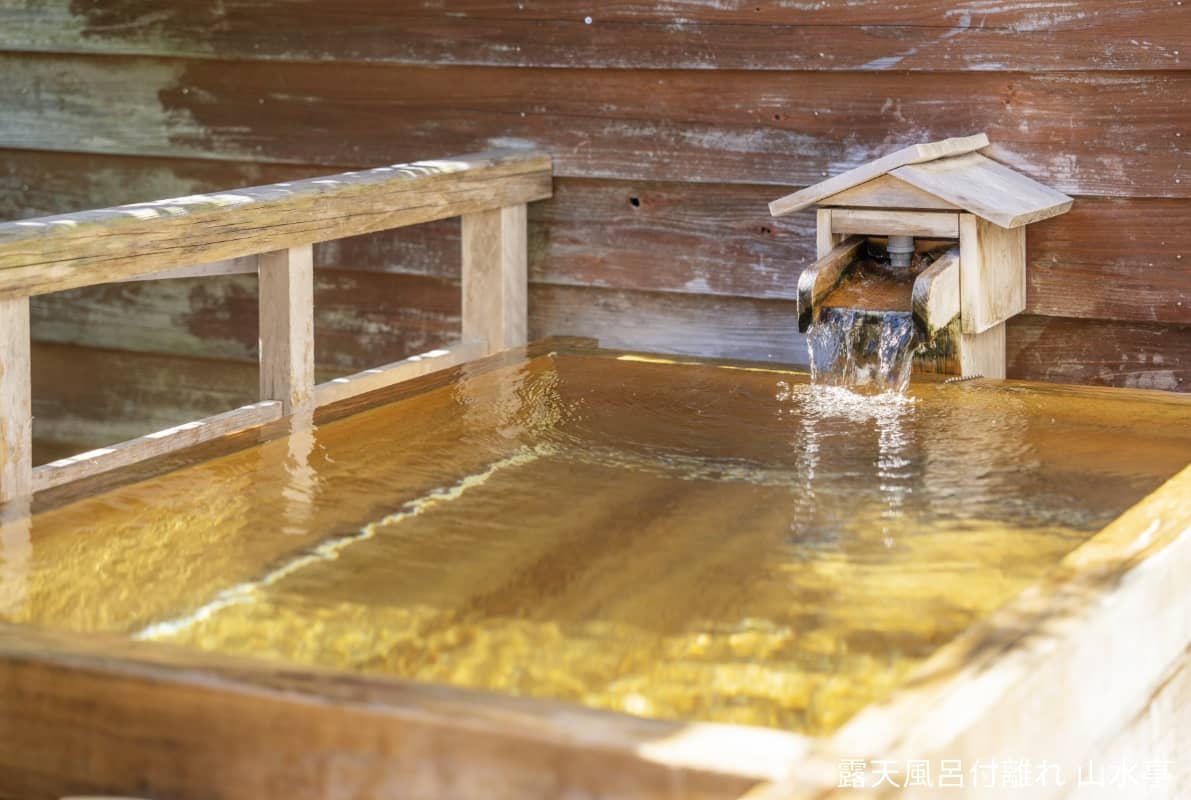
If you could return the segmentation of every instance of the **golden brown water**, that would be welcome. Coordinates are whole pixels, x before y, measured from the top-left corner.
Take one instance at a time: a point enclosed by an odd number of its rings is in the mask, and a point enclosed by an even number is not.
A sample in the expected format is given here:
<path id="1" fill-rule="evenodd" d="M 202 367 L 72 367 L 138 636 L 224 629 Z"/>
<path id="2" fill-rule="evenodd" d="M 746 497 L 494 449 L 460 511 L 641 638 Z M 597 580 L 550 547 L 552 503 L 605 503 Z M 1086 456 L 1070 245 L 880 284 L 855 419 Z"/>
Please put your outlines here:
<path id="1" fill-rule="evenodd" d="M 653 363 L 602 351 L 566 351 L 497 368 L 466 368 L 450 383 L 322 426 L 46 511 L 0 537 L 0 618 L 73 631 L 109 631 L 219 651 L 566 700 L 648 716 L 752 723 L 818 734 L 830 732 L 860 708 L 883 696 L 934 650 L 1042 575 L 1064 555 L 1191 459 L 1190 404 L 1181 398 L 1151 403 L 1134 395 L 991 383 L 915 384 L 909 398 L 857 398 L 842 390 L 810 387 L 804 374 L 716 365 Z"/>

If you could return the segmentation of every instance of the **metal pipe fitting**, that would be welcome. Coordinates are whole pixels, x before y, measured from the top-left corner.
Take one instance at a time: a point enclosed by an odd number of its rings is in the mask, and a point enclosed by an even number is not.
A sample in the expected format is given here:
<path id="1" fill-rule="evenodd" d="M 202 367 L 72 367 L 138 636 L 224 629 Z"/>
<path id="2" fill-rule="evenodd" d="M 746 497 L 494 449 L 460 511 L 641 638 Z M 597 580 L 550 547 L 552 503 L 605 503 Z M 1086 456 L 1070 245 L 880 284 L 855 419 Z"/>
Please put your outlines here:
<path id="1" fill-rule="evenodd" d="M 913 236 L 892 235 L 888 237 L 887 250 L 892 268 L 906 269 L 910 267 L 915 249 Z"/>

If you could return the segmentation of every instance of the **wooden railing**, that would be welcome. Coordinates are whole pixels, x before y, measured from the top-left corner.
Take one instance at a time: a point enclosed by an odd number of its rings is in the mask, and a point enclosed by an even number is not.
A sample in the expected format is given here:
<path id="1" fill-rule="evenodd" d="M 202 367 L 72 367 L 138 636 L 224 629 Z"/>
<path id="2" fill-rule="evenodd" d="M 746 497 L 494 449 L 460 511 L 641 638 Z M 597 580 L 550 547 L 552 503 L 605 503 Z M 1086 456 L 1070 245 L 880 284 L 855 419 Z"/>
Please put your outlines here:
<path id="1" fill-rule="evenodd" d="M 526 342 L 526 203 L 551 196 L 551 164 L 548 155 L 507 150 L 392 166 L 320 178 L 0 224 L 0 502 L 289 416 Z M 33 468 L 30 372 L 29 296 L 115 281 L 259 271 L 260 403 Z M 462 330 L 459 344 L 315 386 L 312 244 L 457 216 L 462 217 Z"/>

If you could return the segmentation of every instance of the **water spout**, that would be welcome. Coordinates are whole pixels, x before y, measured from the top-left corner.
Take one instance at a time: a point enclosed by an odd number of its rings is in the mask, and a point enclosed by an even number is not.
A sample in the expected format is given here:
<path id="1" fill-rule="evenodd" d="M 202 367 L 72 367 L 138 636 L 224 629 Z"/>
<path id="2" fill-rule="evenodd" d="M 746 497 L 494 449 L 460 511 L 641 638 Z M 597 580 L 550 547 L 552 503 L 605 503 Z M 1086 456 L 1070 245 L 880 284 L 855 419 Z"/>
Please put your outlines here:
<path id="1" fill-rule="evenodd" d="M 855 391 L 873 393 L 890 391 L 904 393 L 909 385 L 914 353 L 919 343 L 912 315 L 909 311 L 879 311 L 837 307 L 822 309 L 808 333 L 812 381 L 817 384 L 842 386 Z"/>

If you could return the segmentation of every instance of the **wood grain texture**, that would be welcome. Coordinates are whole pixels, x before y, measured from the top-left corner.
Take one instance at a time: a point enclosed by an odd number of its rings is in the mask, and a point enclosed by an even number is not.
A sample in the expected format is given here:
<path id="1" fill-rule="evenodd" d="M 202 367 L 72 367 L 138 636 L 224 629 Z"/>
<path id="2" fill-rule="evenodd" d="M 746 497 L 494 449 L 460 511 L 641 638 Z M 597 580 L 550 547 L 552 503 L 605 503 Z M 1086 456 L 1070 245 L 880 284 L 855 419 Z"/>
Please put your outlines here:
<path id="1" fill-rule="evenodd" d="M 1094 0 L 1075 6 L 1055 0 L 1027 4 L 929 0 L 898 4 L 867 0 L 851 3 L 762 4 L 738 2 L 667 4 L 624 2 L 597 7 L 575 0 L 522 2 L 516 5 L 488 0 L 453 0 L 432 4 L 395 4 L 369 0 L 351 0 L 330 6 L 310 0 L 226 1 L 216 5 L 166 3 L 161 0 L 47 1 L 34 4 L 10 0 L 0 4 L 0 49 L 66 52 L 127 53 L 223 58 L 513 66 L 789 70 L 998 70 L 1013 66 L 1024 71 L 1182 69 L 1190 46 L 1186 10 L 1174 3 Z"/>
<path id="2" fill-rule="evenodd" d="M 157 272 L 164 269 L 226 259 L 404 226 L 550 196 L 550 157 L 532 153 L 505 151 L 453 157 L 274 185 L 0 224 L 0 297 L 39 294 Z"/>
<path id="3" fill-rule="evenodd" d="M 157 644 L 147 646 L 119 638 L 66 636 L 0 627 L 0 684 L 6 688 L 4 712 L 0 717 L 0 782 L 10 794 L 24 798 L 56 798 L 66 794 L 116 794 L 181 798 L 325 798 L 330 786 L 348 796 L 376 800 L 397 794 L 415 800 L 460 797 L 512 798 L 561 796 L 719 799 L 736 797 L 758 781 L 755 776 L 705 768 L 649 753 L 650 746 L 708 731 L 702 726 L 619 717 L 562 704 L 470 692 L 452 688 L 331 674 L 264 669 L 257 663 L 205 654 L 197 666 L 196 653 Z M 801 740 L 775 733 L 762 738 L 773 759 L 792 758 Z M 444 753 L 467 753 L 442 769 Z"/>
<path id="4" fill-rule="evenodd" d="M 258 281 L 253 275 L 106 285 L 37 297 L 31 302 L 33 336 L 40 341 L 258 363 Z M 352 270 L 328 269 L 315 272 L 314 288 L 315 362 L 321 369 L 345 374 L 450 344 L 459 338 L 460 292 L 458 281 L 427 276 Z"/>
<path id="5" fill-rule="evenodd" d="M 259 329 L 260 399 L 264 401 L 279 401 L 285 416 L 307 409 L 312 405 L 315 376 L 312 248 L 307 245 L 262 254 L 260 258 L 258 286 Z"/>
<path id="6" fill-rule="evenodd" d="M 245 256 L 243 257 L 176 268 L 160 272 L 123 279 L 127 281 L 150 280 L 163 280 L 183 278 L 212 277 L 241 274 L 259 274 L 259 256 Z"/>
<path id="7" fill-rule="evenodd" d="M 820 259 L 827 255 L 837 243 L 838 238 L 831 230 L 831 208 L 817 208 L 815 214 L 815 258 Z"/>
<path id="8" fill-rule="evenodd" d="M 823 201 L 835 195 L 876 179 L 900 167 L 971 152 L 986 147 L 989 143 L 988 136 L 982 132 L 965 136 L 911 145 L 887 154 L 773 201 L 769 205 L 770 213 L 776 217 L 797 211 Z"/>
<path id="9" fill-rule="evenodd" d="M 773 195 L 772 186 L 565 179 L 557 180 L 553 199 L 530 206 L 530 274 L 533 282 L 793 300 L 799 269 L 816 259 L 813 219 L 803 213 L 772 220 L 764 206 Z M 1070 213 L 1028 226 L 1028 313 L 1191 325 L 1191 228 L 1181 223 L 1191 214 L 1191 204 L 1181 200 L 1080 198 Z M 0 217 L 38 216 L 161 196 L 211 192 L 241 183 L 280 181 L 317 173 L 323 168 L 297 165 L 256 165 L 214 161 L 136 158 L 41 152 L 0 151 Z M 315 246 L 315 267 L 459 277 L 459 222 L 448 220 Z"/>
<path id="10" fill-rule="evenodd" d="M 964 334 L 978 334 L 1003 323 L 1026 308 L 1026 245 L 1025 230 L 1004 228 L 974 215 L 965 213 L 959 215 L 961 329 Z"/>
<path id="11" fill-rule="evenodd" d="M 1027 312 L 1040 315 L 1191 325 L 1191 226 L 1186 225 L 1191 209 L 1163 200 L 1127 201 L 1080 198 L 1068 214 L 1030 226 L 1027 230 L 1028 283 Z"/>
<path id="12" fill-rule="evenodd" d="M 1006 228 L 1013 228 L 1059 215 L 1069 210 L 1072 204 L 1071 198 L 977 153 L 905 166 L 893 171 L 892 175 L 923 191 L 948 201 L 986 220 Z"/>
<path id="13" fill-rule="evenodd" d="M 203 417 L 225 412 L 257 402 L 257 365 L 253 362 L 194 358 L 34 342 L 32 354 L 33 430 L 35 465 L 100 447 L 104 447 Z"/>
<path id="14" fill-rule="evenodd" d="M 913 314 L 925 327 L 929 335 L 946 328 L 960 314 L 960 266 L 958 249 L 953 249 L 941 257 L 915 278 L 912 293 Z"/>
<path id="15" fill-rule="evenodd" d="M 1141 800 L 1177 800 L 1191 795 L 1191 751 L 1186 734 L 1191 728 L 1191 648 L 1183 655 L 1144 706 L 1124 729 L 1093 750 L 1083 762 L 1114 769 L 1122 765 L 1137 764 L 1137 774 L 1125 774 L 1121 780 L 1099 786 L 1073 786 L 1062 796 L 1064 800 L 1110 800 L 1115 796 L 1119 797 L 1123 782 L 1132 799 Z M 1152 770 L 1146 773 L 1147 763 Z"/>
<path id="16" fill-rule="evenodd" d="M 29 301 L 25 298 L 0 299 L 0 505 L 30 494 L 32 483 L 32 426 L 30 350 L 31 346 Z"/>
<path id="17" fill-rule="evenodd" d="M 788 301 L 767 301 L 567 287 L 531 286 L 530 339 L 546 335 L 584 335 L 599 339 L 602 345 L 680 354 L 712 354 L 725 357 L 803 364 L 807 362 L 806 340 L 795 332 L 796 305 Z M 1165 326 L 1018 315 L 1006 325 L 1008 378 L 1061 383 L 1184 391 L 1191 387 L 1191 326 Z"/>
<path id="18" fill-rule="evenodd" d="M 980 376 L 990 379 L 1005 379 L 1007 372 L 1006 341 L 1006 323 L 1002 322 L 994 325 L 978 333 L 960 333 L 958 342 L 960 375 L 965 377 L 970 376 Z"/>
<path id="19" fill-rule="evenodd" d="M 488 340 L 465 340 L 453 345 L 414 355 L 400 361 L 370 368 L 354 374 L 339 377 L 318 385 L 314 389 L 315 406 L 321 407 L 340 402 L 369 392 L 373 392 L 415 378 L 481 358 L 489 353 Z"/>
<path id="20" fill-rule="evenodd" d="M 959 235 L 958 214 L 945 212 L 909 211 L 833 208 L 831 215 L 831 231 L 838 234 L 901 235 L 938 238 L 954 238 Z"/>
<path id="21" fill-rule="evenodd" d="M 1181 137 L 1190 111 L 1168 100 L 1191 92 L 1191 72 L 1077 73 L 941 73 L 926 81 L 909 81 L 895 73 L 807 73 L 441 68 L 339 64 L 331 71 L 321 65 L 11 54 L 0 57 L 0 67 L 9 78 L 0 88 L 1 147 L 88 151 L 322 165 L 331 168 L 415 160 L 433 153 L 465 152 L 494 147 L 533 146 L 555 154 L 555 173 L 562 176 L 806 186 L 879 157 L 906 143 L 986 130 L 992 143 L 986 155 L 1058 190 L 1074 195 L 1188 197 L 1191 181 Z M 1121 146 L 1146 141 L 1146 148 Z"/>
<path id="22" fill-rule="evenodd" d="M 1148 702 L 1183 656 L 1191 639 L 1191 597 L 1185 591 L 1185 571 L 1191 568 L 1191 467 L 1186 468 L 1062 560 L 1045 578 L 935 652 L 888 702 L 867 707 L 840 729 L 824 752 L 840 758 L 880 758 L 903 764 L 908 759 L 957 759 L 965 765 L 988 761 L 990 752 L 1044 757 L 1053 763 L 1075 764 L 1101 742 L 1121 731 Z M 780 783 L 747 794 L 750 800 L 809 797 L 838 800 L 856 795 L 838 787 L 837 764 L 824 757 L 812 769 L 799 769 L 805 778 L 819 781 L 818 791 L 801 794 Z M 938 788 L 883 786 L 866 793 L 876 798 L 930 798 Z"/>
<path id="23" fill-rule="evenodd" d="M 285 411 L 280 401 L 266 401 L 210 416 L 192 420 L 134 439 L 126 440 L 110 446 L 78 453 L 37 467 L 33 472 L 33 491 L 40 491 L 155 458 L 245 429 L 257 427 L 280 419 Z"/>
<path id="24" fill-rule="evenodd" d="M 522 204 L 463 216 L 461 229 L 462 249 L 462 335 L 465 340 L 480 340 L 485 342 L 489 353 L 526 344 L 527 305 L 526 206 Z"/>
<path id="25" fill-rule="evenodd" d="M 821 204 L 827 206 L 855 207 L 889 209 L 922 209 L 956 211 L 961 209 L 956 205 L 919 189 L 889 174 L 885 174 L 849 189 L 837 193 L 822 199 Z"/>
<path id="26" fill-rule="evenodd" d="M 1191 326 L 1174 326 L 1021 315 L 1007 323 L 1008 377 L 1071 384 L 1087 384 L 1186 392 L 1191 390 Z"/>
<path id="27" fill-rule="evenodd" d="M 805 333 L 814 318 L 814 308 L 838 285 L 846 270 L 855 260 L 858 253 L 866 242 L 865 237 L 858 235 L 849 237 L 834 247 L 799 274 L 797 305 L 799 331 Z"/>
<path id="28" fill-rule="evenodd" d="M 552 335 L 564 336 L 579 335 L 597 339 L 602 346 L 665 353 L 804 364 L 807 360 L 806 339 L 798 333 L 796 307 L 794 302 L 557 286 L 530 286 L 530 340 Z"/>

